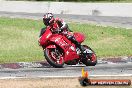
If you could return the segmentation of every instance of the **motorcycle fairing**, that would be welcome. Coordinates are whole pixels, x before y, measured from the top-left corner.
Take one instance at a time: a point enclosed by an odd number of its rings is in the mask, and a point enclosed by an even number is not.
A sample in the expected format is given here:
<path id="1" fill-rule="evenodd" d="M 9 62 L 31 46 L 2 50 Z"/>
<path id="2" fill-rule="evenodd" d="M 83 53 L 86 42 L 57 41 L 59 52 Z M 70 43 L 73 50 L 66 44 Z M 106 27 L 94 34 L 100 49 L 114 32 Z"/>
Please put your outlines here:
<path id="1" fill-rule="evenodd" d="M 80 43 L 81 43 L 85 40 L 85 36 L 81 33 L 75 32 L 74 35 L 75 39 Z"/>
<path id="2" fill-rule="evenodd" d="M 79 58 L 79 54 L 78 56 L 76 52 L 75 44 L 71 43 L 71 41 L 70 41 L 64 36 L 56 34 L 52 35 L 52 38 L 50 38 L 50 42 L 51 41 L 55 43 L 63 49 L 64 53 L 64 61 L 66 62 L 70 60 L 72 60 L 76 58 Z"/>
<path id="3" fill-rule="evenodd" d="M 45 32 L 40 38 L 39 42 L 41 46 L 45 44 L 46 46 L 46 43 L 52 35 L 52 32 L 50 30 L 46 30 Z"/>

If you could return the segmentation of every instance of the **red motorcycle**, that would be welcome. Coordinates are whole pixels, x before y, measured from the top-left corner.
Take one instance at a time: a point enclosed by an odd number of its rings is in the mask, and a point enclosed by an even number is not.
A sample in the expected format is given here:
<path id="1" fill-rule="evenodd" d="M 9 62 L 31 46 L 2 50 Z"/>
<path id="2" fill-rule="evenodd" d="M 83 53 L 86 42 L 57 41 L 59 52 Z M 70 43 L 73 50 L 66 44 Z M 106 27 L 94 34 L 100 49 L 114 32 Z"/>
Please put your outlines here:
<path id="1" fill-rule="evenodd" d="M 55 34 L 51 28 L 52 27 L 47 27 L 45 31 L 40 38 L 39 41 L 40 47 L 41 45 L 44 51 L 44 54 L 45 58 L 50 65 L 57 68 L 63 67 L 64 63 L 68 65 L 75 65 L 79 63 L 82 63 L 86 65 L 87 66 L 95 66 L 97 62 L 96 54 L 95 53 L 89 46 L 85 45 L 83 45 L 85 48 L 85 52 L 84 50 L 83 55 L 81 52 L 79 48 L 75 46 L 75 44 L 71 42 L 71 41 L 67 39 L 63 33 L 57 33 Z M 74 36 L 78 42 L 82 43 L 85 39 L 84 35 L 80 33 L 74 33 L 73 32 Z"/>

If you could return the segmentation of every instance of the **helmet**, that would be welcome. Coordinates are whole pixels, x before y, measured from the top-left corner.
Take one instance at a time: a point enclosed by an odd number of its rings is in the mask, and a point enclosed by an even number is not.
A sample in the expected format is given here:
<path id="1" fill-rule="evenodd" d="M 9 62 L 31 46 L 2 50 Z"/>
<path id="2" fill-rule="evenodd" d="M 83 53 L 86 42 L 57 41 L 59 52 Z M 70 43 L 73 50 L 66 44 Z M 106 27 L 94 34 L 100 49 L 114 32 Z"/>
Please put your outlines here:
<path id="1" fill-rule="evenodd" d="M 51 25 L 54 21 L 54 17 L 52 13 L 46 13 L 45 15 L 44 13 L 43 19 L 43 23 L 47 26 Z"/>

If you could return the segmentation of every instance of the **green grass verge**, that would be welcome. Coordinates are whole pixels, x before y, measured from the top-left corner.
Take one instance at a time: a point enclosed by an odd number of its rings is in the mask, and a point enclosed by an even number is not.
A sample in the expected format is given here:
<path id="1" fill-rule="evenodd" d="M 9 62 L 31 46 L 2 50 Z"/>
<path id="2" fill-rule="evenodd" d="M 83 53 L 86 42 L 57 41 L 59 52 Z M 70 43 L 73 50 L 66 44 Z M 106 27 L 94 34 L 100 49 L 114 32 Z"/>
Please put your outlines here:
<path id="1" fill-rule="evenodd" d="M 33 61 L 40 61 L 44 59 L 43 54 L 42 48 L 38 46 L 38 37 L 40 29 L 44 26 L 43 25 L 42 20 L 37 20 L 21 19 L 9 18 L 5 18 L 1 17 L 0 20 L 0 63 L 12 62 Z M 89 45 L 96 53 L 98 57 L 123 56 L 131 56 L 132 54 L 132 31 L 131 29 L 129 30 L 118 28 L 108 27 L 104 27 L 93 25 L 85 24 L 73 23 L 69 23 L 69 26 L 73 31 L 80 32 L 84 33 L 86 36 L 86 41 L 83 43 Z"/>

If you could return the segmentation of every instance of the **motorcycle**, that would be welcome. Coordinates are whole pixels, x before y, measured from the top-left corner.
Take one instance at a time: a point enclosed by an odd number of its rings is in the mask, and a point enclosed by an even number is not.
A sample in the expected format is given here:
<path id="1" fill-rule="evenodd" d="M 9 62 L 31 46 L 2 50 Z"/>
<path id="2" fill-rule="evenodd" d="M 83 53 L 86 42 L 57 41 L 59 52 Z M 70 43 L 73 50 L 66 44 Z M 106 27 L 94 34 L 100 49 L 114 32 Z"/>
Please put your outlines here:
<path id="1" fill-rule="evenodd" d="M 85 49 L 86 50 L 82 53 L 80 49 L 73 43 L 69 40 L 68 40 L 64 34 L 65 33 L 59 33 L 59 30 L 58 33 L 53 33 L 53 31 L 51 27 L 47 27 L 45 31 L 41 36 L 38 41 L 40 46 L 42 46 L 44 53 L 45 58 L 50 65 L 56 68 L 60 68 L 63 67 L 64 64 L 71 65 L 75 65 L 79 63 L 85 64 L 87 66 L 95 66 L 97 62 L 97 58 L 95 52 L 88 46 L 87 45 L 83 45 Z M 75 32 L 76 33 L 73 33 L 74 36 L 79 43 L 81 43 L 85 40 L 85 36 L 83 34 Z M 69 31 L 68 33 L 70 33 Z"/>

